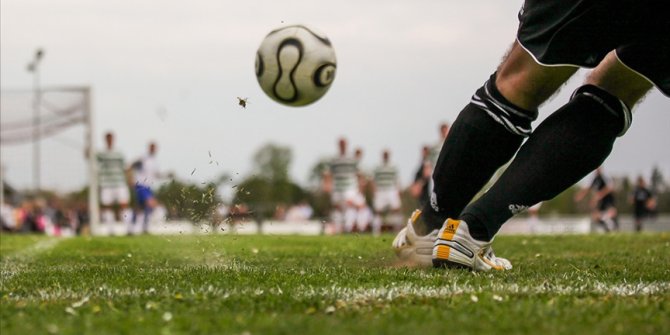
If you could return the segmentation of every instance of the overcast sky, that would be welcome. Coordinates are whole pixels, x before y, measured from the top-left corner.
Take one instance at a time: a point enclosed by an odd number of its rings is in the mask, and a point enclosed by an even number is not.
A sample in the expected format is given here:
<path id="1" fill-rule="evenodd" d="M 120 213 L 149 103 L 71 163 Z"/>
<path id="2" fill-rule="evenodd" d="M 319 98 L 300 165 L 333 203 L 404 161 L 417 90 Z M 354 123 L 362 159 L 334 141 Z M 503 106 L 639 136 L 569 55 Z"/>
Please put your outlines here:
<path id="1" fill-rule="evenodd" d="M 383 0 L 204 1 L 140 0 L 99 1 L 83 0 L 2 0 L 0 7 L 1 66 L 0 81 L 2 88 L 31 88 L 32 78 L 25 68 L 38 46 L 47 51 L 41 67 L 43 85 L 88 85 L 92 86 L 97 145 L 102 146 L 102 133 L 111 130 L 117 134 L 117 147 L 130 160 L 145 152 L 148 140 L 158 141 L 160 167 L 190 181 L 206 181 L 226 170 L 238 179 L 250 173 L 252 153 L 267 141 L 292 147 L 294 156 L 291 173 L 299 182 L 306 182 L 310 167 L 321 157 L 335 154 L 337 137 L 343 136 L 366 151 L 362 167 L 372 169 L 378 162 L 382 148 L 389 148 L 406 184 L 418 166 L 420 146 L 437 142 L 439 121 L 453 121 L 474 91 L 487 79 L 514 38 L 520 1 L 405 1 Z M 335 48 L 339 68 L 331 90 L 317 103 L 303 108 L 288 108 L 271 101 L 259 88 L 254 73 L 254 54 L 264 36 L 275 27 L 295 23 L 310 24 L 329 36 Z M 670 100 L 655 90 L 637 107 L 632 129 L 617 144 L 605 167 L 611 174 L 648 175 L 655 163 L 670 177 Z M 64 137 L 59 143 L 44 144 L 42 185 L 65 191 L 82 186 L 85 179 L 85 166 L 80 152 L 62 144 L 75 141 Z M 7 181 L 20 188 L 31 187 L 31 145 L 1 146 Z M 579 72 L 541 112 L 541 119 L 567 100 L 570 92 L 582 82 L 585 72 Z M 237 105 L 237 96 L 250 98 L 246 110 Z M 210 152 L 219 165 L 211 164 Z"/>

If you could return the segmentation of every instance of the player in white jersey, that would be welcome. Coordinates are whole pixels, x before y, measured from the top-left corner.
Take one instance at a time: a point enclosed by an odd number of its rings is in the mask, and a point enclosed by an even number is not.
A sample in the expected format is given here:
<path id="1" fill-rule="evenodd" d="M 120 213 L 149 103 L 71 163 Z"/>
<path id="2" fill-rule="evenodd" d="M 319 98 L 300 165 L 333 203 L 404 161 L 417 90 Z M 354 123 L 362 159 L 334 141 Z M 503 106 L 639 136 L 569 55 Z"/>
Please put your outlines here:
<path id="1" fill-rule="evenodd" d="M 354 152 L 354 158 L 357 162 L 357 171 L 359 191 L 359 195 L 355 202 L 356 208 L 355 223 L 356 231 L 361 232 L 367 231 L 373 220 L 374 215 L 372 209 L 369 205 L 367 200 L 371 190 L 372 184 L 369 177 L 361 166 L 363 158 L 363 150 L 359 146 Z"/>
<path id="2" fill-rule="evenodd" d="M 152 188 L 159 177 L 159 171 L 155 156 L 157 148 L 156 143 L 152 142 L 149 145 L 147 154 L 133 163 L 131 167 L 133 171 L 135 182 L 135 189 L 139 210 L 137 209 L 133 212 L 132 226 L 128 225 L 128 234 L 131 235 L 136 222 L 139 211 L 143 212 L 143 224 L 142 229 L 143 233 L 147 233 L 149 219 L 154 209 L 158 205 L 153 193 Z"/>
<path id="3" fill-rule="evenodd" d="M 374 190 L 373 201 L 373 207 L 375 215 L 373 222 L 373 234 L 377 235 L 381 232 L 383 224 L 382 216 L 389 214 L 386 219 L 388 224 L 391 224 L 395 228 L 402 222 L 396 220 L 401 219 L 399 216 L 401 208 L 400 189 L 398 181 L 398 173 L 396 167 L 390 163 L 390 154 L 388 150 L 384 150 L 382 154 L 382 164 L 376 168 L 373 173 L 373 186 Z"/>
<path id="4" fill-rule="evenodd" d="M 339 149 L 338 155 L 329 162 L 328 169 L 324 172 L 323 179 L 323 190 L 330 194 L 333 208 L 331 213 L 333 222 L 337 226 L 336 230 L 349 232 L 353 230 L 356 217 L 357 208 L 362 198 L 359 188 L 358 175 L 358 162 L 355 158 L 347 156 L 347 139 L 341 138 L 338 143 Z"/>
<path id="5" fill-rule="evenodd" d="M 114 150 L 114 136 L 112 132 L 105 133 L 106 150 L 97 153 L 98 171 L 98 180 L 100 189 L 101 219 L 103 223 L 110 224 L 117 220 L 129 221 L 131 217 L 131 213 L 128 207 L 130 196 L 127 183 L 124 159 L 122 154 Z M 110 233 L 114 230 L 110 225 Z"/>

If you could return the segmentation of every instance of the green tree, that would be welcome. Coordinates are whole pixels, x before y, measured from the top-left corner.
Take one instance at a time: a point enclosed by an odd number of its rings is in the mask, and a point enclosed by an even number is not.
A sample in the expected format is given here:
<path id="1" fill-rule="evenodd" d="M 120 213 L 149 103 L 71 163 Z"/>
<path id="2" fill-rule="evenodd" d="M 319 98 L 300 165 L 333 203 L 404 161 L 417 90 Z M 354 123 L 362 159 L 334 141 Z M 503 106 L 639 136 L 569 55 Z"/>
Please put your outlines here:
<path id="1" fill-rule="evenodd" d="M 270 143 L 260 148 L 253 156 L 254 167 L 253 168 L 254 174 L 246 178 L 237 186 L 234 198 L 234 204 L 247 204 L 258 219 L 272 217 L 278 207 L 291 205 L 303 200 L 307 200 L 309 196 L 301 187 L 290 179 L 288 172 L 292 158 L 292 153 L 290 148 Z"/>
<path id="2" fill-rule="evenodd" d="M 320 158 L 313 166 L 310 170 L 308 185 L 309 192 L 307 192 L 309 205 L 313 208 L 315 217 L 325 218 L 329 216 L 332 205 L 329 194 L 325 193 L 322 189 L 323 175 L 328 168 L 329 162 L 329 158 Z"/>
<path id="3" fill-rule="evenodd" d="M 665 191 L 665 184 L 663 176 L 658 166 L 654 166 L 652 172 L 651 176 L 650 185 L 652 192 L 656 193 Z"/>
<path id="4" fill-rule="evenodd" d="M 292 159 L 292 153 L 290 148 L 270 143 L 260 148 L 254 155 L 253 160 L 255 165 L 254 167 L 255 175 L 270 181 L 284 181 L 289 180 L 288 170 Z"/>

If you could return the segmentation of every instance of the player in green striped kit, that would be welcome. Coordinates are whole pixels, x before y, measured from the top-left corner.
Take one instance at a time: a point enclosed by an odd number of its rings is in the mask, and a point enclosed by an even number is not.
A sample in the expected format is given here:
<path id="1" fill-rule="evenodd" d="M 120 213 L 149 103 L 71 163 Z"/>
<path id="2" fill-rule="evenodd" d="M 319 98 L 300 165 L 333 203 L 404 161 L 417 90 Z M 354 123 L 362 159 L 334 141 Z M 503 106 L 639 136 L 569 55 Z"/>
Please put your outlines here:
<path id="1" fill-rule="evenodd" d="M 346 140 L 342 138 L 338 143 L 339 151 L 338 155 L 330 161 L 327 171 L 324 172 L 323 181 L 323 190 L 331 195 L 331 201 L 333 208 L 331 215 L 333 222 L 336 225 L 338 232 L 352 232 L 356 223 L 358 208 L 365 204 L 365 200 L 359 189 L 358 162 L 355 158 L 346 155 L 347 149 L 347 144 Z"/>
<path id="2" fill-rule="evenodd" d="M 114 136 L 112 132 L 105 133 L 106 150 L 97 154 L 98 168 L 98 180 L 100 188 L 101 221 L 109 225 L 110 234 L 113 233 L 112 223 L 117 220 L 127 222 L 131 219 L 132 214 L 128 207 L 130 196 L 127 183 L 124 158 L 122 154 L 114 150 Z"/>
<path id="3" fill-rule="evenodd" d="M 389 215 L 386 219 L 388 223 L 393 222 L 394 227 L 401 223 L 400 212 L 401 208 L 400 189 L 398 181 L 398 173 L 396 167 L 390 163 L 390 151 L 384 150 L 382 154 L 382 164 L 376 168 L 373 173 L 374 190 L 373 203 L 373 207 L 375 214 L 372 227 L 373 234 L 377 235 L 381 232 L 383 224 L 382 216 Z"/>

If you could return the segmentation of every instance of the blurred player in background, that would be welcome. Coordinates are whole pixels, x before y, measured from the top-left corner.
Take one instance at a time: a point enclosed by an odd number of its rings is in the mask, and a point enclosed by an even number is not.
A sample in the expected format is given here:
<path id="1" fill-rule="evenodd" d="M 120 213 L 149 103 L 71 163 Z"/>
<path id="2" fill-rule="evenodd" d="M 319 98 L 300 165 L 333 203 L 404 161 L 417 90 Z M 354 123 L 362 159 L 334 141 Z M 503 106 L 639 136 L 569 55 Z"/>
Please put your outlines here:
<path id="1" fill-rule="evenodd" d="M 440 267 L 446 266 L 463 267 L 481 271 L 512 269 L 511 261 L 494 256 L 492 241 L 502 225 L 513 216 L 539 202 L 552 199 L 602 164 L 611 151 L 616 138 L 625 134 L 631 124 L 633 108 L 655 84 L 664 94 L 670 95 L 670 12 L 666 3 L 658 1 L 550 0 L 526 0 L 518 14 L 519 24 L 515 41 L 498 68 L 475 93 L 456 119 L 440 152 L 433 174 L 434 187 L 430 204 L 414 214 L 392 244 L 399 257 L 412 262 Z M 533 129 L 532 122 L 537 119 L 539 106 L 548 100 L 580 67 L 593 68 L 584 85 L 575 90 L 569 101 Z M 511 160 L 509 167 L 485 194 L 470 204 L 473 198 L 500 167 Z M 425 252 L 432 240 L 432 253 Z"/>
<path id="2" fill-rule="evenodd" d="M 349 232 L 353 231 L 357 216 L 358 208 L 360 202 L 363 197 L 360 193 L 358 169 L 358 160 L 347 155 L 347 140 L 341 137 L 338 141 L 338 155 L 331 159 L 323 176 L 323 190 L 331 196 L 331 203 L 333 207 L 331 213 L 331 218 L 338 232 Z"/>
<path id="3" fill-rule="evenodd" d="M 384 150 L 382 154 L 382 163 L 373 171 L 373 200 L 374 218 L 372 226 L 373 234 L 378 235 L 380 234 L 384 225 L 390 226 L 395 230 L 400 224 L 401 199 L 397 168 L 390 163 L 390 151 Z"/>
<path id="4" fill-rule="evenodd" d="M 539 214 L 541 206 L 542 206 L 542 202 L 540 202 L 528 208 L 528 217 L 527 222 L 528 228 L 528 232 L 532 234 L 536 232 L 537 230 L 537 226 L 540 222 L 539 218 Z"/>
<path id="5" fill-rule="evenodd" d="M 132 234 L 138 218 L 141 212 L 143 218 L 142 229 L 142 233 L 148 233 L 148 227 L 151 214 L 158 204 L 152 189 L 159 177 L 159 170 L 156 158 L 157 147 L 156 143 L 153 142 L 149 143 L 147 154 L 142 157 L 131 165 L 131 167 L 135 182 L 135 192 L 138 207 L 133 212 L 132 223 L 128 225 L 128 235 Z"/>
<path id="6" fill-rule="evenodd" d="M 449 132 L 450 126 L 448 122 L 444 122 L 439 125 L 439 140 L 430 148 L 429 159 L 430 164 L 433 171 L 437 165 L 440 152 L 445 142 Z M 428 178 L 428 193 L 432 195 L 434 187 L 434 182 L 432 178 Z"/>
<path id="7" fill-rule="evenodd" d="M 130 201 L 130 196 L 126 172 L 126 168 L 123 155 L 114 149 L 114 134 L 111 132 L 107 132 L 104 137 L 106 146 L 104 151 L 97 153 L 98 171 L 98 179 L 100 190 L 101 218 L 101 222 L 108 225 L 109 232 L 113 235 L 113 223 L 116 221 L 131 222 L 132 213 L 128 206 Z"/>
<path id="8" fill-rule="evenodd" d="M 647 186 L 645 179 L 641 176 L 638 176 L 635 186 L 629 199 L 629 202 L 633 204 L 634 214 L 634 227 L 636 232 L 642 231 L 643 221 L 648 218 L 655 208 L 656 202 L 652 192 Z"/>
<path id="9" fill-rule="evenodd" d="M 439 125 L 439 139 L 437 143 L 430 148 L 430 154 L 429 159 L 433 166 L 437 164 L 438 157 L 441 150 L 444 144 L 449 133 L 450 126 L 448 122 L 444 122 Z"/>
<path id="10" fill-rule="evenodd" d="M 369 204 L 369 201 L 372 197 L 372 184 L 370 178 L 362 166 L 363 156 L 363 149 L 359 147 L 354 150 L 354 158 L 357 162 L 357 171 L 359 190 L 359 197 L 355 200 L 356 210 L 355 226 L 354 229 L 357 232 L 365 232 L 370 228 L 373 218 L 373 212 Z"/>
<path id="11" fill-rule="evenodd" d="M 607 232 L 619 229 L 618 216 L 612 180 L 604 175 L 602 167 L 598 167 L 595 171 L 595 175 L 590 186 L 583 189 L 575 195 L 575 201 L 581 201 L 591 191 L 592 195 L 590 205 L 592 213 L 592 222 L 598 224 Z"/>
<path id="12" fill-rule="evenodd" d="M 433 166 L 430 160 L 430 146 L 424 145 L 421 152 L 421 161 L 415 174 L 413 183 L 409 188 L 410 195 L 416 199 L 419 208 L 422 208 L 430 202 L 430 188 L 431 178 L 433 170 Z"/>

